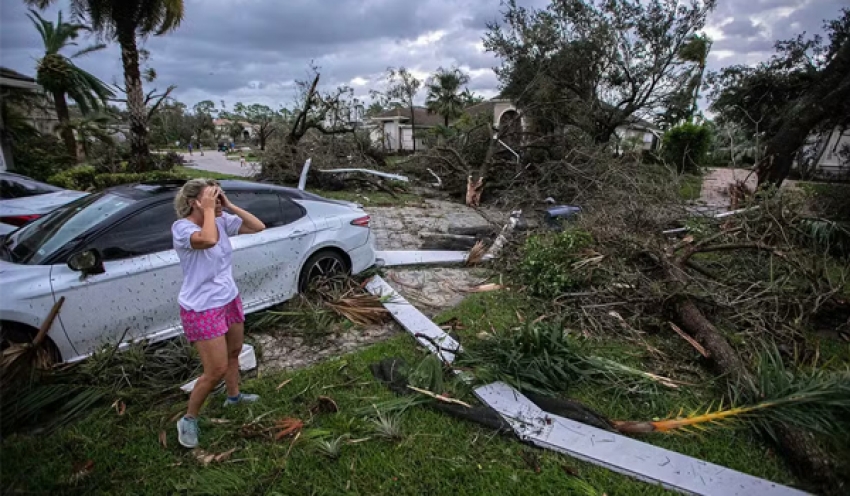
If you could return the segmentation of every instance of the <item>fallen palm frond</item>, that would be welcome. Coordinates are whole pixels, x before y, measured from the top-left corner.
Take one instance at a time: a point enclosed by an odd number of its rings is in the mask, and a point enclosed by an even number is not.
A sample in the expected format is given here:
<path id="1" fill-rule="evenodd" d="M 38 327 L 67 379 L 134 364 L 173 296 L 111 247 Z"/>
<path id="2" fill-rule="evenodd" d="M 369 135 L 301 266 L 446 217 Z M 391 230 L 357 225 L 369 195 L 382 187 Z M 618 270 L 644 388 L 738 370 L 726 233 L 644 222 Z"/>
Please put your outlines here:
<path id="1" fill-rule="evenodd" d="M 77 420 L 100 403 L 113 402 L 119 409 L 134 400 L 147 404 L 163 394 L 174 391 L 174 386 L 200 374 L 201 365 L 196 350 L 182 340 L 172 340 L 151 345 L 140 342 L 119 353 L 115 345 L 105 346 L 86 360 L 75 365 L 41 371 L 33 375 L 30 380 L 16 383 L 14 391 L 3 391 L 3 400 L 0 404 L 0 429 L 5 434 L 36 424 L 49 432 Z"/>
<path id="2" fill-rule="evenodd" d="M 0 388 L 4 389 L 11 386 L 28 374 L 35 370 L 45 370 L 52 366 L 54 362 L 53 355 L 47 347 L 45 338 L 65 300 L 64 295 L 56 301 L 31 342 L 27 343 L 11 343 L 2 353 L 0 357 Z"/>
<path id="3" fill-rule="evenodd" d="M 351 294 L 333 301 L 325 302 L 324 305 L 354 323 L 362 326 L 379 325 L 385 322 L 389 317 L 389 312 L 383 305 L 382 298 L 369 294 Z"/>
<path id="4" fill-rule="evenodd" d="M 488 250 L 483 241 L 479 239 L 473 246 L 469 251 L 467 257 L 466 261 L 466 265 L 470 266 L 479 264 L 485 256 Z"/>
<path id="5" fill-rule="evenodd" d="M 658 384 L 675 388 L 675 383 L 670 379 L 646 372 L 609 359 L 596 356 L 585 350 L 580 342 L 558 326 L 542 323 L 527 323 L 519 329 L 497 331 L 485 339 L 470 343 L 457 356 L 454 364 L 458 367 L 472 369 L 479 382 L 485 383 L 500 380 L 513 385 L 521 390 L 527 390 L 546 395 L 565 390 L 575 384 L 588 381 L 608 387 L 617 387 L 633 392 L 653 392 Z"/>
<path id="6" fill-rule="evenodd" d="M 734 395 L 740 406 L 724 406 L 721 402 L 716 409 L 711 405 L 704 410 L 698 409 L 686 414 L 681 410 L 675 417 L 659 421 L 614 421 L 614 425 L 620 432 L 633 433 L 686 431 L 691 428 L 702 430 L 712 426 L 731 426 L 743 423 L 752 425 L 772 435 L 772 425 L 779 423 L 798 427 L 832 436 L 846 436 L 850 423 L 850 372 L 829 372 L 817 369 L 806 371 L 792 371 L 787 369 L 777 352 L 765 352 L 759 358 L 756 373 L 758 384 L 741 386 Z"/>

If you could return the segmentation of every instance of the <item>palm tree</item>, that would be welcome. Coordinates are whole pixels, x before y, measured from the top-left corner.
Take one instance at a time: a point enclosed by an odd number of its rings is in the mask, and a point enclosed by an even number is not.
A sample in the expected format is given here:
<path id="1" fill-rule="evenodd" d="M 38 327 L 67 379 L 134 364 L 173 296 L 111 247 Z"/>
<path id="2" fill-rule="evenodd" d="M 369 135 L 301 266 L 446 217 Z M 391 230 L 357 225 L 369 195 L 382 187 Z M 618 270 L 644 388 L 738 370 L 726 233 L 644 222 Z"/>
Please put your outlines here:
<path id="1" fill-rule="evenodd" d="M 82 146 L 84 156 L 89 157 L 90 145 L 95 142 L 102 143 L 108 145 L 114 145 L 114 139 L 109 128 L 112 123 L 112 119 L 108 115 L 100 114 L 90 114 L 79 118 L 71 119 L 66 125 L 60 124 L 60 130 L 66 127 L 76 134 Z"/>
<path id="2" fill-rule="evenodd" d="M 142 38 L 152 35 L 162 35 L 177 28 L 183 19 L 184 11 L 184 0 L 70 0 L 73 15 L 89 20 L 93 30 L 108 38 L 116 39 L 120 45 L 123 64 L 131 135 L 130 140 L 132 156 L 132 166 L 138 171 L 143 171 L 148 168 L 150 161 L 147 123 L 148 119 L 139 60 L 139 49 L 137 43 L 137 36 Z M 56 0 L 25 0 L 28 4 L 43 8 L 56 2 Z"/>
<path id="3" fill-rule="evenodd" d="M 428 93 L 426 104 L 429 113 L 441 115 L 444 119 L 444 125 L 448 128 L 450 120 L 462 115 L 466 100 L 462 91 L 463 86 L 469 82 L 469 76 L 456 68 L 449 70 L 441 68 L 425 83 Z"/>
<path id="4" fill-rule="evenodd" d="M 70 156 L 77 158 L 76 142 L 73 131 L 68 125 L 70 118 L 69 109 L 66 97 L 70 97 L 84 114 L 93 109 L 99 109 L 113 94 L 105 84 L 97 78 L 74 64 L 71 59 L 105 48 L 103 44 L 93 45 L 83 49 L 68 57 L 60 53 L 64 48 L 77 45 L 73 40 L 77 39 L 82 31 L 88 31 L 87 27 L 80 24 L 63 22 L 61 10 L 55 24 L 42 18 L 37 12 L 31 10 L 29 17 L 41 36 L 45 47 L 45 55 L 38 61 L 36 80 L 44 89 L 52 95 L 63 141 Z"/>

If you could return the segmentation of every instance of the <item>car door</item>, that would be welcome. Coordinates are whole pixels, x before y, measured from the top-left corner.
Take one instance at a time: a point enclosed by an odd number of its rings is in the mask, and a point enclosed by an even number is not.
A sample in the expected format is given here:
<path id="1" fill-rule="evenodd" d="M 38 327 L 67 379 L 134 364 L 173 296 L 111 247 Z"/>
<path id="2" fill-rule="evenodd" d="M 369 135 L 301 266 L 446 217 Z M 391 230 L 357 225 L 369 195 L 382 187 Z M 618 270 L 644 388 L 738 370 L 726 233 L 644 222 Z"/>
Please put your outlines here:
<path id="1" fill-rule="evenodd" d="M 231 238 L 233 250 L 233 274 L 241 295 L 246 312 L 259 310 L 292 297 L 297 291 L 298 272 L 311 247 L 315 234 L 315 227 L 301 207 L 271 191 L 228 192 L 228 197 L 233 203 L 258 217 L 266 226 L 266 230 L 257 234 L 242 235 Z"/>
<path id="2" fill-rule="evenodd" d="M 156 337 L 161 339 L 166 334 L 175 334 L 179 329 L 179 311 L 177 298 L 182 280 L 182 274 L 178 259 L 172 247 L 171 225 L 176 218 L 171 201 L 151 205 L 114 225 L 82 246 L 79 250 L 96 249 L 103 255 L 105 272 L 84 277 L 64 264 L 53 265 L 51 281 L 56 299 L 65 296 L 66 300 L 59 317 L 66 333 L 81 355 L 89 354 L 104 344 L 114 344 L 123 337 L 127 340 Z"/>

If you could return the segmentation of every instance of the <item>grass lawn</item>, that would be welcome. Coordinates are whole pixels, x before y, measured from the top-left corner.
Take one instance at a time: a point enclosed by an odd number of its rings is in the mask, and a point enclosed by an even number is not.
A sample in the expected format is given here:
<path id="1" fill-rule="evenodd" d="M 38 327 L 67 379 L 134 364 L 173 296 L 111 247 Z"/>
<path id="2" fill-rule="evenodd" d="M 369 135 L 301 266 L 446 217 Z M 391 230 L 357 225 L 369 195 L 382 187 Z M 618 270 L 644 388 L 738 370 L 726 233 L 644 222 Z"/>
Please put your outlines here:
<path id="1" fill-rule="evenodd" d="M 650 495 L 667 493 L 662 489 L 567 457 L 525 446 L 516 440 L 420 406 L 411 407 L 399 415 L 403 437 L 395 442 L 377 437 L 371 419 L 354 411 L 396 397 L 372 378 L 368 366 L 386 357 L 401 356 L 413 363 L 425 354 L 407 334 L 301 371 L 263 375 L 245 381 L 244 390 L 261 394 L 261 403 L 224 410 L 221 396 L 214 397 L 203 412 L 201 448 L 210 454 L 236 449 L 228 460 L 203 465 L 192 452 L 177 445 L 174 421 L 186 406 L 183 398 L 160 404 L 139 404 L 126 397 L 127 411 L 122 415 L 105 403 L 77 423 L 49 436 L 16 434 L 3 440 L 0 479 L 7 493 L 22 491 L 56 494 L 308 494 L 479 495 L 502 494 L 575 494 Z M 714 430 L 700 436 L 651 435 L 643 440 L 738 470 L 785 483 L 793 481 L 784 466 L 764 443 L 743 430 Z M 585 388 L 573 390 L 570 395 L 614 418 L 644 419 L 700 404 L 702 387 L 680 392 L 666 391 L 654 397 L 637 397 Z M 437 319 L 456 318 L 466 326 L 461 337 L 470 339 L 482 330 L 518 324 L 519 314 L 532 319 L 534 312 L 523 299 L 502 293 L 471 295 L 462 305 Z M 303 436 L 290 448 L 290 437 L 277 442 L 241 434 L 243 425 L 256 420 L 267 426 L 284 417 L 298 417 L 308 424 Z M 337 460 L 320 454 L 309 437 L 322 436 L 331 440 L 348 434 Z M 321 395 L 333 397 L 340 412 L 311 415 L 310 408 Z M 600 351 L 621 359 L 635 359 L 636 350 L 617 344 L 600 346 Z M 84 465 L 90 468 L 86 476 L 74 476 Z M 160 445 L 160 432 L 165 433 L 167 447 Z"/>

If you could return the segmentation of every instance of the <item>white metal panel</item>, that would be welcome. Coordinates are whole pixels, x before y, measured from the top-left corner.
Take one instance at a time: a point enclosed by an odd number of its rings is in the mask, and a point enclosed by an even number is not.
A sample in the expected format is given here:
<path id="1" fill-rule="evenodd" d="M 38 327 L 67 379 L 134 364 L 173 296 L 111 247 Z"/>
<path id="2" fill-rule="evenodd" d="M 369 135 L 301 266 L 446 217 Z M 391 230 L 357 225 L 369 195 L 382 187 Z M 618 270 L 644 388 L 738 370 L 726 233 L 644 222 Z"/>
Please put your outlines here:
<path id="1" fill-rule="evenodd" d="M 545 412 L 512 387 L 501 381 L 476 388 L 475 394 L 481 401 L 494 409 L 510 423 L 519 437 L 540 447 L 560 452 L 654 484 L 684 493 L 711 496 L 801 496 L 807 493 L 672 451 Z"/>
<path id="2" fill-rule="evenodd" d="M 365 287 L 371 294 L 386 298 L 383 305 L 400 324 L 411 334 L 416 338 L 418 342 L 440 357 L 446 363 L 453 362 L 455 354 L 448 350 L 460 350 L 460 344 L 400 295 L 379 276 L 374 276 Z M 443 349 L 438 350 L 431 341 Z"/>
<path id="3" fill-rule="evenodd" d="M 383 266 L 389 267 L 410 265 L 433 264 L 444 264 L 465 263 L 469 252 L 459 251 L 435 251 L 376 251 L 376 258 L 383 263 Z"/>

